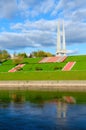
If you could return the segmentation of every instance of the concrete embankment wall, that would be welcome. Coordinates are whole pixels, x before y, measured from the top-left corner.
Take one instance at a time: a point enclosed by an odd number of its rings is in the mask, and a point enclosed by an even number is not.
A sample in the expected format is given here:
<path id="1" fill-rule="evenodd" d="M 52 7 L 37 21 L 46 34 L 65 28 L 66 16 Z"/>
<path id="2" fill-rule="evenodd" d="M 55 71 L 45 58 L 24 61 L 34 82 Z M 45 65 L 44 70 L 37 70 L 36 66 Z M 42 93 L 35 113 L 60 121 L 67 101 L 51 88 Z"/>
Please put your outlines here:
<path id="1" fill-rule="evenodd" d="M 64 81 L 60 80 L 62 81 L 0 81 L 0 90 L 6 90 L 4 89 L 9 90 L 43 90 L 54 91 L 58 90 L 56 91 L 86 91 L 86 80 L 81 81 L 83 80 L 77 81 L 79 80 L 75 81 L 77 80 L 73 81 L 66 81 L 62 80 Z"/>

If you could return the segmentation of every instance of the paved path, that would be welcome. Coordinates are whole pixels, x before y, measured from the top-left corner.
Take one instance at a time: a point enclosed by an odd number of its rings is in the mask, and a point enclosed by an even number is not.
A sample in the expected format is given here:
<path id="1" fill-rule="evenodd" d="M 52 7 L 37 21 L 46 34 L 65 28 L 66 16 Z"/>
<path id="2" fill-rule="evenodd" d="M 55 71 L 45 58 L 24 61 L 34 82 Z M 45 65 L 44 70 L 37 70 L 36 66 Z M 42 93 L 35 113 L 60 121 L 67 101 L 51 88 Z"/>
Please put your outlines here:
<path id="1" fill-rule="evenodd" d="M 77 62 L 68 62 L 64 67 L 62 70 L 64 71 L 68 71 L 72 69 L 72 68 L 75 64 Z"/>

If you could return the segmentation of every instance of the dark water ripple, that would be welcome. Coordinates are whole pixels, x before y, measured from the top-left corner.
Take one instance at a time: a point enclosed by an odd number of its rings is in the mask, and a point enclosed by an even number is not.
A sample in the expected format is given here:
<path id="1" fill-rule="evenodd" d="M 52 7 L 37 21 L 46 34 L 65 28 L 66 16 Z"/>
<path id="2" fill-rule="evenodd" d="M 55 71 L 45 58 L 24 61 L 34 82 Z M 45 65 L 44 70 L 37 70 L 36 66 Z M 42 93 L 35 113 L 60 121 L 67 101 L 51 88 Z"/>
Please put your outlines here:
<path id="1" fill-rule="evenodd" d="M 63 104 L 62 106 L 57 103 L 44 103 L 40 105 L 41 104 L 36 104 L 27 102 L 21 103 L 16 103 L 12 102 L 10 103 L 1 103 L 0 106 L 0 130 L 86 130 L 86 105 L 84 104 L 85 105 L 80 104 L 80 105 L 76 104 L 72 105 L 74 104 L 67 105 L 69 104 Z"/>

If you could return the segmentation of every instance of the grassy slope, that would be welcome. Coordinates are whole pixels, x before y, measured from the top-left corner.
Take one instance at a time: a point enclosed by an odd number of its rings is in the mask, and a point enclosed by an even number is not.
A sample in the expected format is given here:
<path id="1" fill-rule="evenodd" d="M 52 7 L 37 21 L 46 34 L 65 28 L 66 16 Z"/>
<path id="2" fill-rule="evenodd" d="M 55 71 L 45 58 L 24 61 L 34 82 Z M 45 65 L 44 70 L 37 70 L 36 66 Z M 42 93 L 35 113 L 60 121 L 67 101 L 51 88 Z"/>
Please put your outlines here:
<path id="1" fill-rule="evenodd" d="M 86 72 L 82 71 L 72 71 L 68 72 L 64 71 L 66 72 L 59 71 L 53 72 L 51 71 L 49 72 L 45 71 L 47 72 L 22 72 L 8 73 L 0 73 L 0 80 L 86 80 Z"/>
<path id="2" fill-rule="evenodd" d="M 0 73 L 0 80 L 86 80 L 86 63 L 85 58 L 86 60 L 86 55 L 84 56 L 69 56 L 65 62 L 61 63 L 43 63 L 39 64 L 38 62 L 42 59 L 40 58 L 34 58 L 24 59 L 23 63 L 27 63 L 26 64 L 20 72 L 12 73 Z M 0 66 L 0 72 L 8 72 L 8 70 L 12 68 L 13 66 L 14 68 L 13 62 L 12 64 L 12 60 L 9 60 L 5 62 L 1 65 Z M 66 72 L 58 71 L 61 70 L 64 65 L 68 62 L 70 61 L 76 61 L 76 63 L 74 67 L 73 66 L 72 71 Z M 42 68 L 42 71 L 36 71 L 36 69 L 37 67 Z M 53 68 L 58 67 L 58 69 L 56 70 Z"/>
<path id="3" fill-rule="evenodd" d="M 83 70 L 84 71 L 85 70 L 86 72 L 86 55 L 81 55 L 83 56 L 69 56 L 66 61 L 67 62 L 72 61 L 76 61 L 76 63 L 72 69 L 73 70 Z"/>
<path id="4" fill-rule="evenodd" d="M 31 63 L 29 64 L 33 63 L 37 63 L 43 58 L 25 58 L 23 62 L 26 63 Z"/>
<path id="5" fill-rule="evenodd" d="M 15 66 L 13 65 L 1 65 L 0 68 L 0 72 L 7 72 Z"/>
<path id="6" fill-rule="evenodd" d="M 39 63 L 41 64 L 37 63 L 42 59 L 40 58 L 25 58 L 23 62 L 24 64 L 25 62 L 25 65 L 21 71 L 36 71 L 38 67 L 39 68 L 43 70 L 41 71 L 55 71 L 62 70 L 62 69 L 66 64 L 67 62 L 72 61 L 76 61 L 76 63 L 72 69 L 73 70 L 77 70 L 86 71 L 86 65 L 85 58 L 86 60 L 86 55 L 82 55 L 84 56 L 70 56 L 62 63 Z M 15 67 L 14 66 L 12 62 L 12 60 L 8 60 L 8 61 L 2 63 L 2 65 L 0 65 L 0 72 L 8 72 L 11 68 Z"/>
<path id="7" fill-rule="evenodd" d="M 0 65 L 0 72 L 7 72 L 15 66 L 12 62 L 12 60 L 8 60 L 4 62 Z"/>
<path id="8" fill-rule="evenodd" d="M 28 64 L 24 66 L 22 71 L 36 71 L 37 67 L 38 68 L 42 69 L 42 71 L 52 71 L 61 70 L 65 64 L 66 63 L 43 63 L 37 64 L 39 63 L 33 64 L 35 63 L 31 64 Z M 56 68 L 58 69 L 55 69 Z"/>

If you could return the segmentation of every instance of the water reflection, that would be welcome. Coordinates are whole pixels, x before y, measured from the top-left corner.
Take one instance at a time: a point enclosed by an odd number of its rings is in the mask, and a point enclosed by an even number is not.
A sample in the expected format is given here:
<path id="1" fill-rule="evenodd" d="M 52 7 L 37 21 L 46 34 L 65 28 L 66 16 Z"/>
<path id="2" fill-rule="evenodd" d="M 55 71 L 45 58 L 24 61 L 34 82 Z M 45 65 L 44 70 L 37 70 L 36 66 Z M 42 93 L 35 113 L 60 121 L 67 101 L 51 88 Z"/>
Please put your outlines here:
<path id="1" fill-rule="evenodd" d="M 67 114 L 67 110 L 68 104 L 73 103 L 71 104 L 75 104 L 76 103 L 76 99 L 75 101 L 74 97 L 70 96 L 66 96 L 62 97 L 62 102 L 60 98 L 60 101 L 58 98 L 57 109 L 57 114 L 58 118 L 66 118 Z"/>
<path id="2" fill-rule="evenodd" d="M 66 118 L 66 117 L 67 113 L 66 115 L 67 111 L 67 103 L 64 102 L 60 102 L 59 100 L 57 107 L 57 114 L 58 118 Z"/>
<path id="3" fill-rule="evenodd" d="M 17 102 L 22 103 L 25 101 L 25 97 L 23 95 L 17 94 L 11 94 L 10 97 L 11 97 L 11 101 L 14 102 L 19 103 Z"/>
<path id="4" fill-rule="evenodd" d="M 84 104 L 76 104 L 74 97 L 68 96 L 64 96 L 60 98 L 49 100 L 42 100 L 42 97 L 40 101 L 39 99 L 37 98 L 41 96 L 36 96 L 36 100 L 38 99 L 38 103 L 37 101 L 30 100 L 26 100 L 30 98 L 22 93 L 17 93 L 11 92 L 7 95 L 6 93 L 4 96 L 0 95 L 0 130 L 4 130 L 2 129 L 9 130 L 29 130 L 27 129 L 34 130 L 72 130 L 76 129 L 77 130 L 85 130 L 86 128 L 86 105 Z"/>

